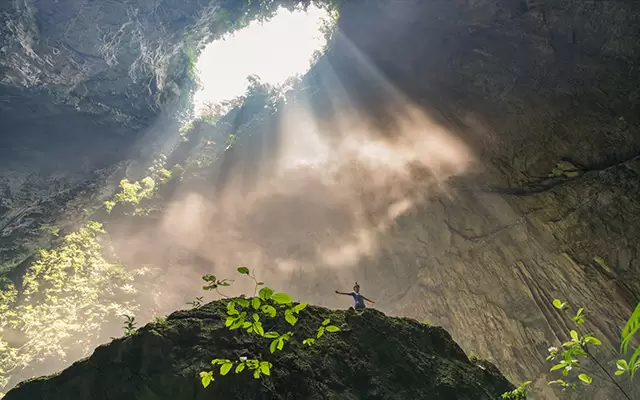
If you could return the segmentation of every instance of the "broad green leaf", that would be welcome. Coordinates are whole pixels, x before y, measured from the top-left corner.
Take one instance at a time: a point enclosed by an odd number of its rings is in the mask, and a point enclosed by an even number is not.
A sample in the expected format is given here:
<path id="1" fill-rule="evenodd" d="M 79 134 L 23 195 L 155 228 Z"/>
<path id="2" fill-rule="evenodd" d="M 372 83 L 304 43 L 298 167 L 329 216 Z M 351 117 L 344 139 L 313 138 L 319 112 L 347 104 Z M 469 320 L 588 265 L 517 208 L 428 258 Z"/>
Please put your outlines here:
<path id="1" fill-rule="evenodd" d="M 244 329 L 246 329 L 252 326 L 252 323 L 250 322 L 243 322 L 242 327 Z"/>
<path id="2" fill-rule="evenodd" d="M 270 374 L 270 370 L 271 364 L 268 362 L 264 361 L 260 363 L 260 370 L 262 374 L 269 376 Z"/>
<path id="3" fill-rule="evenodd" d="M 619 370 L 626 370 L 628 369 L 628 365 L 626 360 L 622 359 L 618 360 L 617 359 L 616 365 Z"/>
<path id="4" fill-rule="evenodd" d="M 259 315 L 257 314 L 253 314 L 252 317 L 255 322 L 258 322 L 259 320 Z"/>
<path id="5" fill-rule="evenodd" d="M 229 362 L 222 365 L 220 369 L 220 373 L 223 377 L 224 376 L 230 371 L 233 366 L 233 363 Z"/>
<path id="6" fill-rule="evenodd" d="M 592 336 L 585 336 L 584 338 L 584 342 L 590 344 L 597 345 L 601 345 L 602 343 L 600 340 Z"/>
<path id="7" fill-rule="evenodd" d="M 562 305 L 563 303 L 558 299 L 554 299 L 553 301 L 553 305 L 558 309 L 562 310 L 563 306 Z"/>
<path id="8" fill-rule="evenodd" d="M 263 287 L 259 292 L 259 298 L 265 301 L 269 299 L 270 299 L 274 292 L 273 290 L 267 287 Z"/>
<path id="9" fill-rule="evenodd" d="M 251 300 L 251 303 L 254 309 L 257 310 L 259 309 L 261 302 L 259 298 L 255 297 Z"/>
<path id="10" fill-rule="evenodd" d="M 272 318 L 276 316 L 276 310 L 273 306 L 269 305 L 263 305 L 261 309 L 263 313 L 267 315 Z"/>
<path id="11" fill-rule="evenodd" d="M 274 353 L 277 347 L 279 341 L 280 340 L 276 339 L 272 341 L 270 345 L 270 352 L 273 353 Z"/>
<path id="12" fill-rule="evenodd" d="M 279 342 L 278 343 L 277 346 L 278 350 L 282 350 L 284 346 L 284 341 L 285 340 L 281 339 L 277 341 Z"/>
<path id="13" fill-rule="evenodd" d="M 236 375 L 237 374 L 241 372 L 245 369 L 245 364 L 243 363 L 239 363 L 241 364 L 238 364 L 235 370 Z"/>
<path id="14" fill-rule="evenodd" d="M 582 315 L 584 308 L 579 308 L 576 314 L 576 317 L 580 317 Z"/>
<path id="15" fill-rule="evenodd" d="M 322 322 L 322 326 L 326 326 L 330 323 L 330 319 L 326 319 Z"/>
<path id="16" fill-rule="evenodd" d="M 236 300 L 235 300 L 238 304 L 239 305 L 246 308 L 249 307 L 250 304 L 248 300 L 244 299 L 238 299 Z"/>
<path id="17" fill-rule="evenodd" d="M 257 369 L 254 371 L 254 375 L 253 375 L 255 379 L 259 379 L 260 375 L 260 371 L 261 370 Z"/>
<path id="18" fill-rule="evenodd" d="M 249 269 L 246 267 L 240 267 L 236 269 L 238 270 L 237 271 L 241 274 L 243 274 L 248 275 L 249 273 Z"/>
<path id="19" fill-rule="evenodd" d="M 615 373 L 615 375 L 622 375 L 626 373 L 626 370 L 616 370 Z"/>
<path id="20" fill-rule="evenodd" d="M 279 304 L 290 304 L 292 301 L 291 297 L 288 294 L 284 293 L 276 293 L 272 295 L 271 299 L 275 302 Z"/>
<path id="21" fill-rule="evenodd" d="M 303 345 L 308 345 L 310 346 L 314 344 L 315 343 L 315 339 L 313 338 L 308 338 L 303 340 Z"/>
<path id="22" fill-rule="evenodd" d="M 577 331 L 573 330 L 571 330 L 570 333 L 571 338 L 575 341 L 578 341 L 579 339 L 579 337 Z"/>
<path id="23" fill-rule="evenodd" d="M 201 373 L 200 371 L 201 382 L 204 388 L 208 387 L 210 383 L 214 380 L 212 371 L 207 371 L 209 372 L 202 371 Z"/>
<path id="24" fill-rule="evenodd" d="M 558 370 L 564 368 L 567 364 L 564 362 L 560 362 L 562 363 L 557 364 L 552 367 L 551 367 L 550 371 L 553 371 Z"/>
<path id="25" fill-rule="evenodd" d="M 592 383 L 592 379 L 589 375 L 582 373 L 583 374 L 579 374 L 578 377 L 580 380 L 587 384 L 591 384 Z"/>
<path id="26" fill-rule="evenodd" d="M 235 318 L 233 317 L 228 317 L 225 322 L 225 326 L 228 327 L 229 327 L 235 322 Z"/>
<path id="27" fill-rule="evenodd" d="M 326 331 L 329 332 L 336 332 L 340 331 L 340 328 L 336 326 L 330 325 L 326 327 Z"/>
<path id="28" fill-rule="evenodd" d="M 260 322 L 256 322 L 254 325 L 254 329 L 259 335 L 264 336 L 265 334 L 264 330 L 261 323 Z"/>
<path id="29" fill-rule="evenodd" d="M 264 338 L 278 338 L 280 335 L 276 332 L 269 331 L 271 332 L 266 332 L 264 336 L 266 337 Z"/>
<path id="30" fill-rule="evenodd" d="M 325 328 L 323 327 L 321 327 L 318 329 L 317 336 L 318 340 L 322 335 L 323 337 L 324 331 L 325 333 Z"/>
<path id="31" fill-rule="evenodd" d="M 306 308 L 308 304 L 306 303 L 301 303 L 292 308 L 293 312 L 298 313 Z"/>
<path id="32" fill-rule="evenodd" d="M 564 386 L 565 385 L 565 381 L 561 379 L 557 379 L 559 380 L 549 381 L 548 383 L 549 385 L 556 384 L 560 384 Z"/>
<path id="33" fill-rule="evenodd" d="M 230 309 L 228 309 L 227 314 L 230 315 L 237 315 L 240 313 L 234 308 Z"/>
<path id="34" fill-rule="evenodd" d="M 287 310 L 287 312 L 285 312 L 285 319 L 290 325 L 294 326 L 297 322 L 298 319 L 290 312 L 289 311 L 291 310 Z"/>

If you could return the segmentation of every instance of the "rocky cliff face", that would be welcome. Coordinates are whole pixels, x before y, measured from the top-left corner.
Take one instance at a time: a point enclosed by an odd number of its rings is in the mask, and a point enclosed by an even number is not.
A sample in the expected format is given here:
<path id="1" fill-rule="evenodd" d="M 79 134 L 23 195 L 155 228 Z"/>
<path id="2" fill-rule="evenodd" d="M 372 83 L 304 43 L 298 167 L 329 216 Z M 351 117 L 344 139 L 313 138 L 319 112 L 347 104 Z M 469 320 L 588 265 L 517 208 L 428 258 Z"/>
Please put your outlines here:
<path id="1" fill-rule="evenodd" d="M 632 2 L 537 1 L 517 0 L 483 1 L 348 1 L 341 7 L 341 36 L 328 55 L 329 62 L 314 71 L 320 77 L 329 67 L 354 106 L 384 123 L 384 115 L 395 108 L 395 89 L 471 147 L 477 162 L 453 182 L 447 195 L 433 194 L 383 232 L 381 252 L 359 263 L 353 274 L 391 312 L 428 319 L 449 329 L 461 346 L 495 362 L 508 377 L 519 380 L 533 378 L 546 369 L 543 356 L 547 347 L 567 325 L 549 306 L 555 296 L 587 308 L 592 331 L 607 341 L 601 357 L 614 357 L 620 325 L 640 298 L 640 196 L 639 74 L 640 36 L 636 26 L 640 4 Z M 3 246 L 8 246 L 0 261 L 12 267 L 30 253 L 16 246 L 34 221 L 52 219 L 70 199 L 67 194 L 96 180 L 93 172 L 127 157 L 120 150 L 131 145 L 161 109 L 169 106 L 179 94 L 188 61 L 182 51 L 186 26 L 198 45 L 220 28 L 218 8 L 227 3 L 142 2 L 119 4 L 66 2 L 54 4 L 44 0 L 2 5 L 2 102 L 0 123 L 4 171 L 28 171 L 3 175 Z M 335 289 L 325 270 L 304 272 L 306 284 L 297 285 L 301 295 L 317 298 L 317 293 Z M 54 163 L 63 183 L 50 194 L 44 192 L 55 180 L 50 167 Z M 85 165 L 78 157 L 66 168 L 58 161 L 71 153 L 86 156 Z M 371 66 L 382 75 L 384 84 L 362 75 Z M 49 146 L 47 136 L 78 147 Z M 606 386 L 596 396 L 609 397 Z M 34 170 L 31 159 L 43 164 Z M 57 195 L 55 202 L 41 201 Z"/>
<path id="2" fill-rule="evenodd" d="M 527 365 L 510 364 L 507 372 L 521 378 L 543 368 L 540 356 L 565 323 L 549 307 L 553 297 L 566 298 L 591 310 L 594 331 L 614 344 L 603 356 L 614 354 L 621 324 L 639 299 L 638 217 L 640 213 L 638 174 L 640 141 L 637 97 L 638 32 L 632 21 L 640 11 L 638 4 L 549 1 L 447 2 L 431 1 L 393 6 L 376 27 L 387 34 L 383 37 L 345 27 L 345 34 L 358 44 L 395 85 L 440 118 L 452 123 L 480 157 L 481 169 L 459 184 L 455 196 L 437 199 L 408 216 L 402 217 L 389 237 L 388 252 L 375 263 L 389 275 L 398 270 L 397 285 L 386 282 L 377 289 L 397 298 L 395 311 L 410 315 L 425 315 L 448 328 L 461 344 L 504 365 L 502 360 L 524 357 L 532 361 Z M 493 333 L 484 337 L 474 333 L 487 329 Z M 401 21 L 405 29 L 391 29 Z"/>
<path id="3" fill-rule="evenodd" d="M 173 313 L 164 322 L 151 324 L 141 328 L 138 334 L 117 340 L 98 348 L 90 358 L 79 362 L 57 375 L 24 383 L 6 395 L 7 400 L 67 399 L 71 397 L 81 400 L 124 399 L 170 399 L 174 400 L 215 398 L 288 399 L 495 399 L 512 387 L 493 365 L 483 361 L 471 361 L 442 328 L 430 327 L 408 319 L 387 317 L 372 309 L 360 314 L 354 311 L 338 312 L 316 307 L 309 307 L 300 313 L 299 323 L 293 328 L 278 324 L 271 329 L 293 329 L 296 333 L 281 352 L 268 353 L 269 340 L 241 331 L 229 331 L 225 326 L 226 305 L 219 302 L 209 304 L 197 309 Z M 216 369 L 214 381 L 205 389 L 200 385 L 199 371 L 212 369 L 210 362 L 213 358 L 236 360 L 240 357 L 258 358 L 273 364 L 269 375 L 256 380 L 248 369 L 239 373 L 221 376 Z M 301 344 L 304 337 L 315 336 L 318 326 L 326 317 L 343 330 L 324 335 L 311 347 Z"/>

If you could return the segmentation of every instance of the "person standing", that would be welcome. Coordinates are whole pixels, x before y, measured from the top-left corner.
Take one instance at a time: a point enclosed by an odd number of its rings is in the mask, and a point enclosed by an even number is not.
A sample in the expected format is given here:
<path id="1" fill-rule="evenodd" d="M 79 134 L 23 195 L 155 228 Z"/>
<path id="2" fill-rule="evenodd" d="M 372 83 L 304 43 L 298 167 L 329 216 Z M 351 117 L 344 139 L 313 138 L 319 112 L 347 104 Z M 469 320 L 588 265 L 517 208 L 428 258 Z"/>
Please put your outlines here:
<path id="1" fill-rule="evenodd" d="M 353 292 L 342 292 L 335 290 L 335 294 L 348 295 L 353 297 L 355 303 L 354 308 L 358 310 L 366 309 L 365 300 L 375 305 L 375 301 L 367 298 L 359 292 L 360 288 L 359 284 L 356 282 L 353 288 Z"/>

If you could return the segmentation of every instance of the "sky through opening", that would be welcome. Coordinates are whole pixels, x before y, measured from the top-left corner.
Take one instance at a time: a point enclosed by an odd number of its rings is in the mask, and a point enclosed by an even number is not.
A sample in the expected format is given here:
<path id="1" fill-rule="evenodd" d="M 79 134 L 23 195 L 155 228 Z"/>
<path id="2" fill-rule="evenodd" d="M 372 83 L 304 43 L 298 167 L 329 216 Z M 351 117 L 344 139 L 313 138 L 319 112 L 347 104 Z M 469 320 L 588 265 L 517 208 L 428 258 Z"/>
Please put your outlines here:
<path id="1" fill-rule="evenodd" d="M 263 23 L 255 21 L 245 28 L 220 40 L 216 40 L 205 47 L 198 60 L 197 66 L 201 87 L 194 96 L 195 112 L 199 113 L 205 103 L 218 103 L 225 100 L 231 100 L 243 94 L 247 88 L 247 76 L 254 74 L 259 76 L 262 82 L 274 85 L 282 84 L 290 77 L 307 72 L 313 53 L 326 43 L 321 31 L 322 21 L 330 16 L 326 10 L 310 6 L 306 12 L 280 9 L 272 19 Z"/>

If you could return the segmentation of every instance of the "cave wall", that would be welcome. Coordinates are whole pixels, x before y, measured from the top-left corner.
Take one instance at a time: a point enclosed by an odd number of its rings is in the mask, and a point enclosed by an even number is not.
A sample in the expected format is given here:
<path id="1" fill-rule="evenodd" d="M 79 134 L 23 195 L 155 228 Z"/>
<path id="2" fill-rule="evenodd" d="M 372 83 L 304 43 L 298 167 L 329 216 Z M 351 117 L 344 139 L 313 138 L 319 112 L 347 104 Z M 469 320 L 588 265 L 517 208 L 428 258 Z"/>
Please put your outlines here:
<path id="1" fill-rule="evenodd" d="M 637 62 L 640 55 L 639 4 L 630 2 L 437 0 L 411 1 L 349 1 L 341 8 L 341 33 L 398 89 L 435 118 L 448 125 L 473 148 L 480 161 L 470 175 L 455 181 L 453 196 L 436 198 L 400 219 L 386 238 L 382 256 L 362 263 L 362 282 L 395 312 L 444 325 L 465 349 L 494 360 L 510 379 L 523 381 L 544 371 L 543 353 L 566 323 L 549 306 L 555 296 L 587 308 L 594 332 L 607 339 L 606 357 L 613 357 L 620 325 L 640 296 L 639 199 L 640 147 Z M 44 0 L 0 5 L 0 98 L 2 169 L 25 172 L 19 180 L 2 173 L 3 243 L 12 246 L 25 235 L 19 228 L 57 213 L 76 197 L 63 197 L 32 215 L 26 212 L 48 197 L 20 182 L 37 181 L 37 187 L 50 189 L 53 172 L 65 177 L 56 195 L 91 184 L 97 189 L 95 172 L 127 158 L 130 148 L 163 108 L 179 95 L 187 63 L 182 52 L 186 26 L 195 32 L 196 42 L 207 40 L 219 2 L 52 2 Z M 351 52 L 337 43 L 330 56 L 332 68 L 363 109 L 376 110 L 382 106 L 362 95 L 370 91 L 359 78 Z"/>
<path id="2" fill-rule="evenodd" d="M 361 266 L 369 292 L 385 293 L 395 312 L 433 321 L 449 328 L 466 349 L 494 360 L 514 381 L 538 376 L 547 369 L 544 359 L 548 345 L 565 338 L 556 336 L 570 325 L 551 307 L 552 298 L 562 298 L 589 310 L 590 329 L 608 341 L 600 356 L 609 360 L 615 357 L 621 327 L 640 297 L 640 227 L 640 170 L 639 76 L 636 65 L 640 56 L 639 29 L 634 22 L 640 14 L 639 3 L 564 1 L 415 1 L 369 5 L 366 10 L 356 3 L 344 9 L 342 31 L 399 90 L 455 131 L 474 149 L 479 161 L 476 169 L 453 183 L 454 194 L 435 199 L 399 220 L 388 236 L 382 256 Z M 591 394 L 598 399 L 613 395 L 606 387 Z M 353 61 L 335 63 L 348 75 Z M 375 29 L 364 29 L 370 19 L 376 19 Z M 554 396 L 541 384 L 539 390 L 547 397 Z"/>

